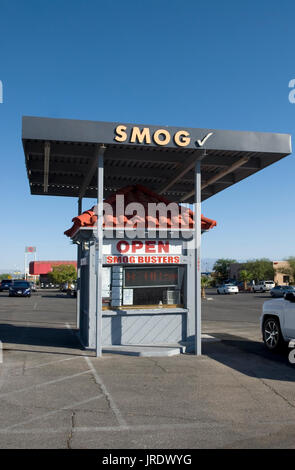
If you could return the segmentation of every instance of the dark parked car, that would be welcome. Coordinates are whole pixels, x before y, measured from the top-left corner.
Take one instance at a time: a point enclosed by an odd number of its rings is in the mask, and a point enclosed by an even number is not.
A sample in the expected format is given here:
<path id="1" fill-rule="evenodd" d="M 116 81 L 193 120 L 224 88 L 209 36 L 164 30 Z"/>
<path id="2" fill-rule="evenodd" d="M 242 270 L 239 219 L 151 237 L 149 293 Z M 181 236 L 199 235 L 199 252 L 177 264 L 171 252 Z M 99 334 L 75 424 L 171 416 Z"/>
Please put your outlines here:
<path id="1" fill-rule="evenodd" d="M 252 291 L 252 287 L 251 283 L 247 283 L 246 289 L 245 290 L 245 285 L 243 281 L 242 281 L 237 284 L 239 291 L 247 292 L 251 292 Z"/>
<path id="2" fill-rule="evenodd" d="M 24 280 L 17 280 L 12 282 L 11 286 L 9 288 L 9 295 L 10 297 L 15 296 L 30 297 L 31 295 L 31 287 L 29 282 Z"/>
<path id="3" fill-rule="evenodd" d="M 295 289 L 293 286 L 289 286 L 279 285 L 270 290 L 270 293 L 273 298 L 274 297 L 278 298 L 279 297 L 284 297 L 285 294 L 289 292 L 294 293 L 295 293 Z"/>
<path id="4" fill-rule="evenodd" d="M 10 286 L 11 286 L 12 282 L 12 280 L 10 279 L 5 279 L 1 281 L 0 288 L 0 292 L 7 291 L 8 291 Z"/>

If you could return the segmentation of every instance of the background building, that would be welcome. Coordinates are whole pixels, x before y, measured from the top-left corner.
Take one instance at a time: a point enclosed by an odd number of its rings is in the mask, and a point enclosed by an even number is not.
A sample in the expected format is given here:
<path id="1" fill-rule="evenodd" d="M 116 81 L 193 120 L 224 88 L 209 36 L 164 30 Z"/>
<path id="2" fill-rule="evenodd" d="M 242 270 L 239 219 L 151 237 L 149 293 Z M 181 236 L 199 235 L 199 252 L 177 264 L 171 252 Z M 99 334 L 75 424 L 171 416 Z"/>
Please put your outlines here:
<path id="1" fill-rule="evenodd" d="M 29 263 L 29 274 L 33 276 L 38 276 L 40 283 L 46 283 L 50 282 L 49 275 L 51 271 L 52 273 L 52 269 L 54 266 L 65 265 L 73 265 L 77 270 L 77 262 L 72 260 L 68 261 L 33 261 Z"/>
<path id="2" fill-rule="evenodd" d="M 291 273 L 290 266 L 288 261 L 272 261 L 274 273 L 273 274 L 273 279 L 276 285 L 287 285 L 295 281 Z M 244 263 L 231 263 L 229 270 L 229 279 L 236 280 L 240 280 L 240 271 L 249 269 L 246 262 Z M 262 279 L 256 279 L 259 280 L 264 280 Z"/>
<path id="3" fill-rule="evenodd" d="M 279 285 L 290 285 L 288 284 L 294 281 L 293 277 L 290 273 L 290 266 L 288 262 L 289 261 L 273 261 L 273 266 L 275 271 L 274 278 L 275 283 Z M 284 269 L 286 270 L 284 273 Z"/>
<path id="4" fill-rule="evenodd" d="M 233 263 L 230 265 L 229 272 L 229 279 L 235 280 L 239 280 L 239 274 L 241 270 L 245 269 L 245 267 L 244 263 Z"/>

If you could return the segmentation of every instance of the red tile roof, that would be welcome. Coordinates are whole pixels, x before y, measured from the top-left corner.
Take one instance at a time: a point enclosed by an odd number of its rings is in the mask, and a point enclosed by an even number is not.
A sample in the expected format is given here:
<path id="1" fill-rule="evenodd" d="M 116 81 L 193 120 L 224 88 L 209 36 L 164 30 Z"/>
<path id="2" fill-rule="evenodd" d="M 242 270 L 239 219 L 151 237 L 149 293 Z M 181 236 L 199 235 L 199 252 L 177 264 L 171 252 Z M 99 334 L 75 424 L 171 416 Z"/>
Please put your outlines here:
<path id="1" fill-rule="evenodd" d="M 145 210 L 145 221 L 137 214 L 137 223 L 145 222 L 145 227 L 156 228 L 181 229 L 182 227 L 193 228 L 194 224 L 194 214 L 192 210 L 186 209 L 184 214 L 181 214 L 181 207 L 179 204 L 179 215 L 170 218 L 162 216 L 154 218 L 148 215 L 148 203 L 163 203 L 167 205 L 171 204 L 171 201 L 153 192 L 144 186 L 138 185 L 125 187 L 113 194 L 103 202 L 110 204 L 113 211 L 113 215 L 104 215 L 104 227 L 115 227 L 119 226 L 130 227 L 134 227 L 134 215 L 122 215 L 116 216 L 116 195 L 124 195 L 124 209 L 130 203 L 141 203 Z M 72 219 L 73 226 L 63 233 L 69 237 L 73 237 L 80 227 L 92 227 L 96 223 L 97 217 L 94 212 L 94 206 L 89 210 L 85 211 L 80 215 Z M 202 230 L 208 230 L 217 225 L 216 221 L 207 218 L 201 215 L 201 226 Z M 131 223 L 130 219 L 133 219 Z"/>

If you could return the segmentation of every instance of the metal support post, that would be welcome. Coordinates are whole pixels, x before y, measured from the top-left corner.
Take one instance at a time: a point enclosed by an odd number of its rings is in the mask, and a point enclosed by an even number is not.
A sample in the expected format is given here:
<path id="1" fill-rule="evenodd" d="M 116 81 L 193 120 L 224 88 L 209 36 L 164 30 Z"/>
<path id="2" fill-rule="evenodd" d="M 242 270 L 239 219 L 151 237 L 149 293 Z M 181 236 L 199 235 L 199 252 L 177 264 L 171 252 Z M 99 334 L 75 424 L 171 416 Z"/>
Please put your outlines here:
<path id="1" fill-rule="evenodd" d="M 81 246 L 79 243 L 77 246 L 77 287 L 76 308 L 76 326 L 78 330 L 80 327 L 80 304 L 81 300 L 80 299 L 81 279 L 81 268 L 80 264 L 81 260 Z M 82 212 L 82 198 L 78 198 L 78 217 Z"/>
<path id="2" fill-rule="evenodd" d="M 102 272 L 103 250 L 103 201 L 104 167 L 104 154 L 106 147 L 103 145 L 98 147 L 96 156 L 97 160 L 97 216 L 96 239 L 96 314 L 96 357 L 100 357 L 102 354 Z"/>
<path id="3" fill-rule="evenodd" d="M 82 198 L 79 197 L 78 200 L 78 214 L 79 216 L 82 212 Z"/>
<path id="4" fill-rule="evenodd" d="M 195 355 L 202 355 L 201 342 L 201 159 L 197 159 L 195 167 L 195 202 L 194 206 L 195 214 L 195 232 L 194 236 L 195 240 Z"/>
<path id="5" fill-rule="evenodd" d="M 36 264 L 36 251 L 35 249 L 34 256 L 34 260 Z M 35 275 L 34 275 L 34 281 L 36 285 L 37 276 Z"/>

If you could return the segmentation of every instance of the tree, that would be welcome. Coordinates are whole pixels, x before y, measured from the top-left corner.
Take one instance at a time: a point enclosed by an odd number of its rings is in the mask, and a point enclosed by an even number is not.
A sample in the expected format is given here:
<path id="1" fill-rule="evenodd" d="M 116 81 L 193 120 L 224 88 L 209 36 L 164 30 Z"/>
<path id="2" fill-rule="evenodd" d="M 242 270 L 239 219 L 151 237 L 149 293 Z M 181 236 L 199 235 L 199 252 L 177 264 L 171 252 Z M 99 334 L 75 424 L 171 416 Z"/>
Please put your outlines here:
<path id="1" fill-rule="evenodd" d="M 220 282 L 224 281 L 229 278 L 229 273 L 230 265 L 237 262 L 236 260 L 232 259 L 218 259 L 215 263 L 213 267 L 213 271 L 215 272 L 216 277 Z"/>
<path id="2" fill-rule="evenodd" d="M 59 265 L 57 266 L 53 266 L 52 271 L 50 274 L 50 277 L 53 283 L 60 284 L 67 282 L 72 282 L 77 279 L 77 274 L 75 266 L 71 265 Z"/>
<path id="3" fill-rule="evenodd" d="M 0 277 L 0 281 L 6 279 L 10 279 L 12 278 L 11 274 L 7 274 L 7 273 L 5 274 L 1 274 Z"/>
<path id="4" fill-rule="evenodd" d="M 206 299 L 206 295 L 205 288 L 212 286 L 211 285 L 212 279 L 210 277 L 206 276 L 201 276 L 201 294 L 202 298 Z"/>
<path id="5" fill-rule="evenodd" d="M 260 280 L 273 280 L 274 278 L 274 270 L 272 261 L 266 258 L 261 258 L 259 259 L 249 260 L 245 263 L 243 263 L 243 268 L 252 274 L 252 279 L 256 281 L 256 282 Z"/>
<path id="6" fill-rule="evenodd" d="M 251 281 L 253 278 L 253 276 L 251 272 L 245 269 L 244 269 L 239 272 L 239 278 L 244 284 L 244 289 L 246 292 L 247 288 L 247 282 Z"/>

